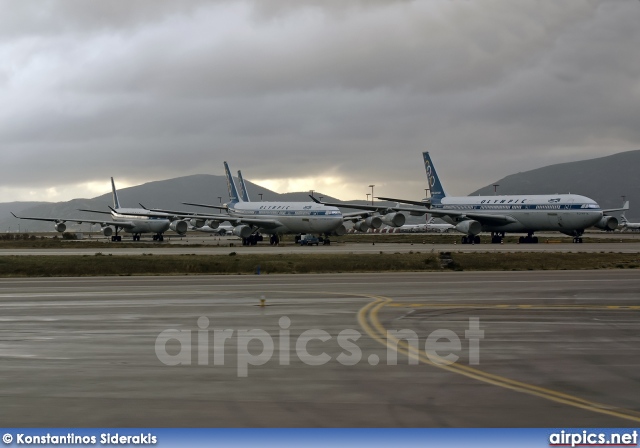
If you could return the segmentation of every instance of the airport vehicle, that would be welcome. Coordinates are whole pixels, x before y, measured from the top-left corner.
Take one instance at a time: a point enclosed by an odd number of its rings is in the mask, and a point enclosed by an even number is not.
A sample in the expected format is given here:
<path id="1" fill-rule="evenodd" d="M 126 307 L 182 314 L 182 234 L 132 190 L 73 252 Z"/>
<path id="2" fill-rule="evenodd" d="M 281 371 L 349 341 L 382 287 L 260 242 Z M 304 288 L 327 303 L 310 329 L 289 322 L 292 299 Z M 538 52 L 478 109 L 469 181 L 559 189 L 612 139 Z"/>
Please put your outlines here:
<path id="1" fill-rule="evenodd" d="M 121 208 L 113 178 L 111 178 L 113 202 L 114 207 L 109 207 L 111 211 L 81 210 L 82 211 L 109 215 L 111 219 L 96 220 L 81 218 L 54 218 L 32 217 L 19 217 L 12 213 L 14 217 L 21 219 L 53 222 L 55 230 L 61 233 L 66 231 L 68 222 L 99 224 L 102 232 L 105 237 L 111 237 L 111 241 L 121 241 L 122 237 L 118 234 L 120 230 L 133 234 L 133 241 L 139 241 L 142 233 L 153 233 L 153 241 L 163 241 L 163 234 L 168 230 L 172 230 L 179 234 L 185 234 L 188 229 L 188 223 L 182 220 L 173 219 L 169 214 L 159 213 L 144 209 Z"/>
<path id="2" fill-rule="evenodd" d="M 318 246 L 321 242 L 319 238 L 314 235 L 302 235 L 298 242 L 302 246 L 310 246 L 314 245 Z"/>
<path id="3" fill-rule="evenodd" d="M 640 223 L 637 223 L 629 222 L 626 218 L 624 211 L 621 216 L 621 221 L 620 225 L 621 231 L 628 231 L 626 230 L 635 231 L 640 231 Z"/>
<path id="4" fill-rule="evenodd" d="M 557 231 L 573 237 L 573 243 L 582 243 L 582 236 L 586 228 L 595 227 L 605 230 L 617 228 L 618 222 L 616 218 L 607 214 L 611 212 L 629 210 L 629 201 L 625 202 L 623 208 L 604 210 L 593 200 L 587 197 L 573 194 L 478 196 L 451 197 L 446 195 L 428 151 L 424 152 L 423 157 L 431 198 L 419 202 L 388 198 L 379 199 L 411 204 L 430 204 L 429 214 L 453 225 L 457 231 L 466 234 L 462 238 L 462 244 L 477 244 L 481 242 L 479 234 L 483 232 L 491 232 L 493 243 L 500 243 L 507 232 L 516 233 L 526 233 L 527 237 L 520 237 L 520 243 L 537 243 L 539 239 L 533 235 L 538 231 Z"/>

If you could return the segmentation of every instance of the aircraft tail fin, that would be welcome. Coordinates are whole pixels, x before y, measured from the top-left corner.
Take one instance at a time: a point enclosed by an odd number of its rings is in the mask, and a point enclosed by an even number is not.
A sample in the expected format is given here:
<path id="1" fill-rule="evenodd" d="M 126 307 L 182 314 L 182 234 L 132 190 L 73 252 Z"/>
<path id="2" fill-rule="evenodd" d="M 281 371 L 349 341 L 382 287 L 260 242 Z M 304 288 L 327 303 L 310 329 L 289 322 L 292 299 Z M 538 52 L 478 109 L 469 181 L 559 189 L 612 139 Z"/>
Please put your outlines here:
<path id="1" fill-rule="evenodd" d="M 436 171 L 430 156 L 428 152 L 423 152 L 423 158 L 430 192 L 432 201 L 432 203 L 439 203 L 446 195 L 443 188 Z"/>
<path id="2" fill-rule="evenodd" d="M 113 199 L 113 203 L 114 207 L 116 210 L 121 208 L 120 205 L 113 177 L 111 177 L 112 191 Z"/>
<path id="3" fill-rule="evenodd" d="M 247 188 L 240 170 L 238 170 L 238 176 L 240 187 L 240 191 L 241 197 L 244 202 L 250 202 L 250 198 L 249 197 Z"/>
<path id="4" fill-rule="evenodd" d="M 237 188 L 234 180 L 232 176 L 228 165 L 225 160 L 224 164 L 227 181 L 228 191 L 231 203 L 241 202 L 241 198 L 239 197 Z"/>

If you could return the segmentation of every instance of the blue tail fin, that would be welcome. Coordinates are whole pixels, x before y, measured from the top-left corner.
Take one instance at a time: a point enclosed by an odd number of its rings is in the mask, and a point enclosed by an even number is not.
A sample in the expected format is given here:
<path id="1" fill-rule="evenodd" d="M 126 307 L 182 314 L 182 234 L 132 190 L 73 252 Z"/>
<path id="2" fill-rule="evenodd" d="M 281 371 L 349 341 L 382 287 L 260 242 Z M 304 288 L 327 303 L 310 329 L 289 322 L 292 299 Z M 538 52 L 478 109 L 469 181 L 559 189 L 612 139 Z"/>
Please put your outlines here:
<path id="1" fill-rule="evenodd" d="M 226 178 L 227 176 L 227 183 L 229 195 L 231 203 L 235 203 L 240 202 L 240 200 L 236 186 L 228 165 L 226 161 L 224 163 Z"/>
<path id="2" fill-rule="evenodd" d="M 119 209 L 121 208 L 120 205 L 113 177 L 111 177 L 112 191 L 113 201 L 114 209 L 118 210 Z"/>
<path id="3" fill-rule="evenodd" d="M 430 157 L 429 152 L 423 152 L 423 156 L 425 168 L 427 176 L 429 189 L 431 195 L 432 203 L 439 203 L 446 195 L 443 188 Z"/>
<path id="4" fill-rule="evenodd" d="M 238 170 L 238 176 L 240 187 L 240 191 L 241 197 L 244 202 L 250 202 L 250 197 L 249 199 L 248 191 L 240 170 Z"/>

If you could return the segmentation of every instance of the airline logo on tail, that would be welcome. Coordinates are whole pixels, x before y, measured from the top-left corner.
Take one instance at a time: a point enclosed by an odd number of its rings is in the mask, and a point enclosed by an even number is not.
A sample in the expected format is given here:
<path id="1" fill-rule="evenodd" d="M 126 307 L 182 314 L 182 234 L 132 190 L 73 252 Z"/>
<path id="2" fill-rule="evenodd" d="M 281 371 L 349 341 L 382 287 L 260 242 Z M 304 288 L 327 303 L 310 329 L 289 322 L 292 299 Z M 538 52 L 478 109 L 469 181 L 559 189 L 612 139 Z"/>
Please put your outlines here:
<path id="1" fill-rule="evenodd" d="M 231 203 L 232 202 L 238 202 L 239 198 L 235 184 L 235 183 L 231 175 L 229 167 L 226 161 L 225 160 L 224 164 L 227 181 L 228 191 Z"/>
<path id="2" fill-rule="evenodd" d="M 424 152 L 423 155 L 425 169 L 427 176 L 428 184 L 431 195 L 432 200 L 438 201 L 446 196 L 439 179 L 428 152 Z"/>

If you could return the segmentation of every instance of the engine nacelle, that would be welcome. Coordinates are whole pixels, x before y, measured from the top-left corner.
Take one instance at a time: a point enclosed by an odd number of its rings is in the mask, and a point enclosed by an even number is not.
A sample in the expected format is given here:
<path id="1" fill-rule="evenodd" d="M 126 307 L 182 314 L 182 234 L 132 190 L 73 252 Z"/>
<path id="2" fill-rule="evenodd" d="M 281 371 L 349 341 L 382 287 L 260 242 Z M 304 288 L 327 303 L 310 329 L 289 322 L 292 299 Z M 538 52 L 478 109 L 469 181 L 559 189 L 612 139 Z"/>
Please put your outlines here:
<path id="1" fill-rule="evenodd" d="M 189 224 L 185 221 L 181 220 L 174 220 L 176 221 L 172 221 L 169 227 L 171 230 L 179 234 L 186 234 L 188 229 Z"/>
<path id="2" fill-rule="evenodd" d="M 341 236 L 346 234 L 347 232 L 347 230 L 345 226 L 344 225 L 340 225 L 337 229 L 335 229 L 333 233 L 337 236 Z"/>
<path id="3" fill-rule="evenodd" d="M 406 221 L 405 215 L 401 213 L 389 213 L 381 216 L 381 221 L 385 224 L 392 227 L 400 227 L 404 225 Z"/>
<path id="4" fill-rule="evenodd" d="M 603 230 L 611 231 L 617 229 L 619 223 L 618 222 L 617 218 L 616 218 L 612 216 L 603 216 L 601 219 L 595 226 L 596 227 Z"/>
<path id="5" fill-rule="evenodd" d="M 232 231 L 232 234 L 238 237 L 243 238 L 247 238 L 251 235 L 252 231 L 250 226 L 244 225 L 238 225 L 240 226 L 235 226 Z"/>
<path id="6" fill-rule="evenodd" d="M 481 233 L 482 229 L 482 225 L 478 221 L 472 220 L 466 220 L 459 223 L 455 226 L 456 230 L 462 233 L 469 235 L 477 235 Z"/>
<path id="7" fill-rule="evenodd" d="M 362 221 L 357 221 L 354 225 L 354 229 L 361 232 L 366 232 L 369 230 L 370 226 L 364 220 Z"/>
<path id="8" fill-rule="evenodd" d="M 101 230 L 102 234 L 106 237 L 108 237 L 112 236 L 113 232 L 113 231 L 112 227 L 106 226 L 104 227 L 102 227 Z"/>
<path id="9" fill-rule="evenodd" d="M 198 219 L 194 218 L 189 221 L 191 226 L 192 226 L 196 228 L 201 228 L 205 226 L 206 224 L 206 220 L 204 219 Z"/>
<path id="10" fill-rule="evenodd" d="M 206 220 L 206 225 L 210 227 L 212 229 L 217 229 L 220 225 L 220 221 L 214 220 L 208 220 L 207 222 Z"/>
<path id="11" fill-rule="evenodd" d="M 366 218 L 364 221 L 369 227 L 374 229 L 378 229 L 382 226 L 383 222 L 381 218 L 378 216 L 373 216 Z"/>
<path id="12" fill-rule="evenodd" d="M 60 222 L 55 224 L 55 230 L 58 232 L 62 233 L 66 231 L 67 227 L 65 223 Z"/>

